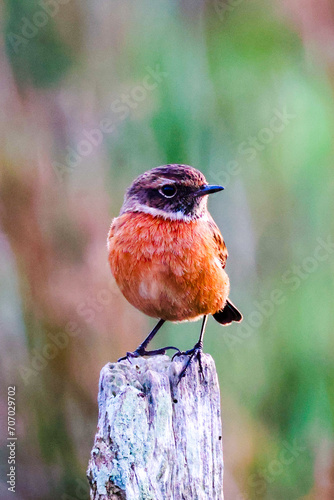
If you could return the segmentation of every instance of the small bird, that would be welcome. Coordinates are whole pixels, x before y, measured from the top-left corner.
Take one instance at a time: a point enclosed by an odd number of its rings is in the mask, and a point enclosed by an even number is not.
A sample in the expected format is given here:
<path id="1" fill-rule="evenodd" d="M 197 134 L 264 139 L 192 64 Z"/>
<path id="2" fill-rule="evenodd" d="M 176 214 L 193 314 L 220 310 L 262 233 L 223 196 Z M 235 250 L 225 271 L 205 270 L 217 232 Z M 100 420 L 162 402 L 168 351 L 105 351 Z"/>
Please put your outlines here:
<path id="1" fill-rule="evenodd" d="M 223 186 L 209 185 L 201 172 L 190 166 L 179 164 L 170 164 L 152 169 L 139 176 L 126 191 L 124 202 L 118 217 L 113 219 L 108 236 L 109 261 L 112 273 L 118 286 L 125 297 L 132 305 L 147 315 L 159 319 L 158 323 L 134 352 L 129 352 L 122 359 L 163 354 L 169 349 L 175 349 L 177 354 L 187 354 L 189 359 L 181 375 L 182 377 L 194 356 L 198 357 L 201 371 L 201 354 L 203 347 L 203 338 L 208 315 L 212 315 L 216 321 L 223 325 L 242 321 L 242 315 L 229 299 L 230 284 L 225 265 L 228 254 L 222 235 L 207 208 L 208 195 L 223 190 Z M 182 353 L 178 348 L 170 346 L 155 350 L 146 350 L 148 345 L 165 321 L 177 322 L 188 321 L 195 321 L 203 317 L 199 340 L 192 349 Z"/>

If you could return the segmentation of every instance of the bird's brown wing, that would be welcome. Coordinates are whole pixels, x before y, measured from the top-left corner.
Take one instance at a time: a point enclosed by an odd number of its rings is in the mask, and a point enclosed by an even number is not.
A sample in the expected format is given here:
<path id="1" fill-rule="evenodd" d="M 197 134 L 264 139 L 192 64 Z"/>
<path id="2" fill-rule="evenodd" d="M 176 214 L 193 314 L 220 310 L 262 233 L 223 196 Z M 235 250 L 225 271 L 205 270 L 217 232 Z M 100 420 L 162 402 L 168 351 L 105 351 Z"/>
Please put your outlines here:
<path id="1" fill-rule="evenodd" d="M 214 319 L 219 323 L 223 325 L 229 325 L 234 321 L 238 322 L 242 321 L 243 317 L 239 310 L 235 307 L 233 303 L 228 299 L 223 309 L 220 310 L 213 314 Z M 211 217 L 209 221 L 210 228 L 212 232 L 213 238 L 217 246 L 217 253 L 220 260 L 223 268 L 225 268 L 226 260 L 228 256 L 228 252 L 224 241 L 219 229 L 216 224 Z"/>
<path id="2" fill-rule="evenodd" d="M 217 255 L 221 262 L 223 268 L 225 268 L 226 260 L 228 256 L 228 252 L 222 235 L 218 227 L 212 218 L 210 217 L 209 221 L 208 221 L 210 228 L 211 229 L 213 238 L 216 244 L 217 250 Z"/>

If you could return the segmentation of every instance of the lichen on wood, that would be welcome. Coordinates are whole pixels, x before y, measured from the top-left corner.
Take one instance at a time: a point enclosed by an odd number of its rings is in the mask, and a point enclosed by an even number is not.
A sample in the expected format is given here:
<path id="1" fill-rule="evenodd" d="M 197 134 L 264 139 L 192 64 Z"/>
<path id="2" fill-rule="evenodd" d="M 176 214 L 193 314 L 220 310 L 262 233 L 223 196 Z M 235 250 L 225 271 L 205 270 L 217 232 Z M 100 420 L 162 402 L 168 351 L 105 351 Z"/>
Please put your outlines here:
<path id="1" fill-rule="evenodd" d="M 91 500 L 119 499 L 134 500 L 198 499 L 223 500 L 223 460 L 219 386 L 214 361 L 210 355 L 202 354 L 203 375 L 199 373 L 199 361 L 193 361 L 180 381 L 179 375 L 188 359 L 185 355 L 171 361 L 169 357 L 160 355 L 149 358 L 139 358 L 108 364 L 101 370 L 98 401 L 99 405 L 98 427 L 87 473 L 91 488 Z"/>

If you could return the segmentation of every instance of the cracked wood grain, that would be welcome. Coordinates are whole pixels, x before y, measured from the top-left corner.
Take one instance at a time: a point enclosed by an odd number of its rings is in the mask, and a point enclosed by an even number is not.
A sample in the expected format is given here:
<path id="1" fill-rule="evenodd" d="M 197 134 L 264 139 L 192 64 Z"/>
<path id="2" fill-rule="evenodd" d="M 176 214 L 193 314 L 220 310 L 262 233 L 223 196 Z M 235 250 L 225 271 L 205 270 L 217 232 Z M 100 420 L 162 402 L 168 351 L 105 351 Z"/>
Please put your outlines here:
<path id="1" fill-rule="evenodd" d="M 192 363 L 179 383 L 179 374 L 188 358 L 184 356 L 178 357 L 172 362 L 168 356 L 158 356 L 108 364 L 101 370 L 98 396 L 99 410 L 98 427 L 87 473 L 91 488 L 91 500 L 123 499 L 130 500 L 165 500 L 198 499 L 223 500 L 223 460 L 219 386 L 214 361 L 210 355 L 202 354 L 204 378 L 200 375 L 197 361 Z"/>

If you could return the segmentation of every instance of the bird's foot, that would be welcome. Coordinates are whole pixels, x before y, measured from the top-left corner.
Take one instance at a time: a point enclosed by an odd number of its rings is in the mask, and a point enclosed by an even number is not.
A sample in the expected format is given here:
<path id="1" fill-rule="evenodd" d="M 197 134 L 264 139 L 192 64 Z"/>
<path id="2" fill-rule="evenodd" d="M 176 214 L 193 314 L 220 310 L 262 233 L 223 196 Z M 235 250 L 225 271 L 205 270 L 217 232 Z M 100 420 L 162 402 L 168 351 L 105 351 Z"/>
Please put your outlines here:
<path id="1" fill-rule="evenodd" d="M 148 356 L 163 355 L 165 354 L 167 350 L 172 349 L 179 351 L 175 354 L 181 353 L 179 349 L 173 346 L 169 346 L 155 350 L 147 351 L 143 347 L 139 346 L 134 352 L 127 352 L 125 356 L 118 359 L 118 362 L 124 360 L 128 359 L 131 363 L 131 358 L 136 358 L 144 356 Z"/>
<path id="2" fill-rule="evenodd" d="M 203 350 L 203 342 L 199 340 L 192 349 L 186 351 L 180 352 L 175 353 L 172 359 L 173 361 L 175 357 L 176 356 L 185 355 L 189 356 L 189 358 L 186 364 L 182 370 L 179 375 L 179 382 L 185 375 L 187 369 L 194 358 L 197 358 L 199 363 L 199 369 L 200 373 L 204 379 L 203 368 L 201 358 L 201 357 Z"/>

